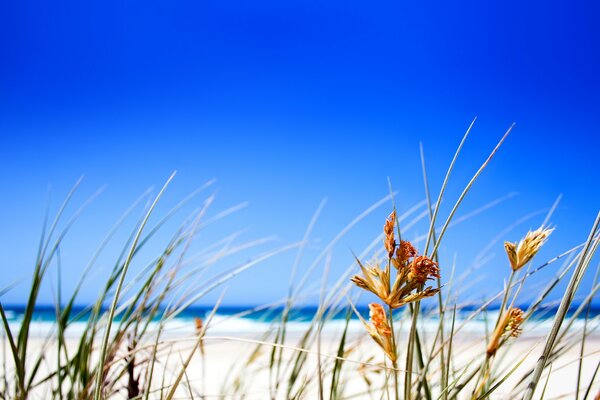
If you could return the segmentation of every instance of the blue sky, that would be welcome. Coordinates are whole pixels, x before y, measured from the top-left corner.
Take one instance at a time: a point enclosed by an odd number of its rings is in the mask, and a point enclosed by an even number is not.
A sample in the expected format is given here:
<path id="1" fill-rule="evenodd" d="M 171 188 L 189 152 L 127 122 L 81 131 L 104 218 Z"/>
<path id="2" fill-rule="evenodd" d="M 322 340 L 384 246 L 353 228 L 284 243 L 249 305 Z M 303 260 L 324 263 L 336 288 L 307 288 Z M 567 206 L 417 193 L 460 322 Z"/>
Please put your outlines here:
<path id="1" fill-rule="evenodd" d="M 163 213 L 185 195 L 211 178 L 217 178 L 214 214 L 246 200 L 249 206 L 205 233 L 206 244 L 242 228 L 245 240 L 275 235 L 278 239 L 255 252 L 298 241 L 322 198 L 329 200 L 315 231 L 311 249 L 315 254 L 349 221 L 387 193 L 388 175 L 398 191 L 399 208 L 406 210 L 424 197 L 419 158 L 419 141 L 424 145 L 432 189 L 436 192 L 463 132 L 475 116 L 479 117 L 454 174 L 445 205 L 449 206 L 512 121 L 516 127 L 465 203 L 461 215 L 513 192 L 518 194 L 451 231 L 441 251 L 447 265 L 457 254 L 457 269 L 466 269 L 483 246 L 516 219 L 550 206 L 561 192 L 564 196 L 552 221 L 557 230 L 541 256 L 548 258 L 584 240 L 600 204 L 597 155 L 600 143 L 600 34 L 596 22 L 599 7 L 592 2 L 419 2 L 194 2 L 60 2 L 21 1 L 3 4 L 0 14 L 0 182 L 4 192 L 0 199 L 2 270 L 1 286 L 26 277 L 31 272 L 49 186 L 53 210 L 80 175 L 86 176 L 74 205 L 105 184 L 103 193 L 88 209 L 63 249 L 66 291 L 113 222 L 147 187 L 159 187 L 174 169 L 179 172 L 159 209 Z M 261 265 L 232 284 L 225 301 L 232 303 L 259 303 L 284 296 L 293 252 Z M 351 262 L 351 250 L 358 252 L 378 234 L 390 207 L 381 207 L 336 246 L 332 275 L 341 271 Z M 491 251 L 497 256 L 481 270 L 487 277 L 471 295 L 482 296 L 501 284 L 507 269 L 500 242 Z M 506 239 L 515 240 L 544 220 L 542 214 L 516 227 Z M 24 301 L 26 284 L 22 284 L 4 296 L 7 302 Z M 92 300 L 98 290 L 90 282 L 80 301 Z M 98 277 L 110 268 L 111 253 L 97 272 Z M 46 286 L 41 299 L 51 301 L 51 288 Z M 554 274 L 551 269 L 538 278 L 540 282 Z"/>

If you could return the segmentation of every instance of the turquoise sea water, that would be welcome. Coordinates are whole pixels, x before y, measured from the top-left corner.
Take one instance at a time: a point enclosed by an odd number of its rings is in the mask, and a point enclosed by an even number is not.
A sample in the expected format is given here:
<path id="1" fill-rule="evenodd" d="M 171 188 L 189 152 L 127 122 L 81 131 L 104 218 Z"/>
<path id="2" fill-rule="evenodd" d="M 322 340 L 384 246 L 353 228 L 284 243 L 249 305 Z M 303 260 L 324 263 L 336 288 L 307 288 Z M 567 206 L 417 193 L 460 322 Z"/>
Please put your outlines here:
<path id="1" fill-rule="evenodd" d="M 211 322 L 210 328 L 211 332 L 228 333 L 241 333 L 264 332 L 273 328 L 281 318 L 283 308 L 279 307 L 266 309 L 256 306 L 222 306 L 217 311 Z M 212 311 L 212 307 L 204 306 L 194 306 L 188 308 L 168 321 L 168 332 L 191 333 L 195 330 L 194 318 L 206 319 Z M 56 319 L 56 310 L 54 306 L 49 305 L 36 308 L 34 312 L 31 334 L 44 336 L 53 330 Z M 289 316 L 288 330 L 293 331 L 303 331 L 315 316 L 318 310 L 315 306 L 294 307 Z M 479 313 L 473 317 L 477 307 L 469 306 L 457 310 L 457 321 L 466 322 L 466 331 L 483 332 L 486 324 L 486 313 Z M 531 331 L 544 332 L 550 325 L 557 309 L 556 307 L 549 307 L 536 311 L 531 320 Z M 74 336 L 81 332 L 90 315 L 89 307 L 81 306 L 75 306 L 73 310 L 67 333 Z M 17 329 L 23 317 L 25 309 L 24 305 L 3 305 L 12 330 Z M 326 328 L 333 329 L 340 329 L 344 326 L 349 309 L 342 309 L 330 314 L 331 319 L 326 323 Z M 424 319 L 423 325 L 426 329 L 429 323 L 433 329 L 437 324 L 437 318 L 433 309 L 425 308 L 423 313 Z M 600 307 L 590 307 L 588 317 L 595 322 L 600 316 Z M 357 316 L 350 313 L 350 330 L 360 328 L 360 322 Z M 574 328 L 582 324 L 588 309 L 578 315 L 574 324 Z M 490 308 L 487 313 L 487 321 L 494 321 L 498 309 Z M 368 307 L 359 305 L 358 310 L 364 319 L 368 319 Z M 571 317 L 578 307 L 572 306 L 568 316 Z M 161 317 L 155 317 L 155 324 L 159 321 Z M 118 315 L 114 321 L 120 320 Z M 525 304 L 520 307 L 526 309 Z"/>

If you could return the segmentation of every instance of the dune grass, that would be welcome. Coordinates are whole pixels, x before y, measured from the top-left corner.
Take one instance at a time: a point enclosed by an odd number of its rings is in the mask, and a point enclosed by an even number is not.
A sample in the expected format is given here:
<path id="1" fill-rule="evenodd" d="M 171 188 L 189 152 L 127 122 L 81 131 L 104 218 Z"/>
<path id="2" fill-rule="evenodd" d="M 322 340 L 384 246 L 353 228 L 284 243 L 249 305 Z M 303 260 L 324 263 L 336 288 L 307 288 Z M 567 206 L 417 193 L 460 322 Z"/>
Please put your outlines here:
<path id="1" fill-rule="evenodd" d="M 304 261 L 306 247 L 326 202 L 320 203 L 300 242 L 274 248 L 216 275 L 209 275 L 208 267 L 219 260 L 268 242 L 268 238 L 240 243 L 236 234 L 210 245 L 194 257 L 188 254 L 195 236 L 207 225 L 227 216 L 234 208 L 210 218 L 206 216 L 215 196 L 209 194 L 195 212 L 186 218 L 150 262 L 130 272 L 130 265 L 180 209 L 211 187 L 212 180 L 183 200 L 152 225 L 155 209 L 173 176 L 149 204 L 123 244 L 108 276 L 102 283 L 96 300 L 78 315 L 73 311 L 86 277 L 123 223 L 150 195 L 146 192 L 118 220 L 92 257 L 74 291 L 65 298 L 61 286 L 61 244 L 93 196 L 65 221 L 65 214 L 80 181 L 67 196 L 51 223 L 44 223 L 24 314 L 19 324 L 11 324 L 0 302 L 3 331 L 3 368 L 0 378 L 0 397 L 7 399 L 97 399 L 112 398 L 145 399 L 212 398 L 333 399 L 369 398 L 380 399 L 420 399 L 553 398 L 547 387 L 561 370 L 575 364 L 576 379 L 563 384 L 572 386 L 572 399 L 590 399 L 598 389 L 596 378 L 600 363 L 596 363 L 590 381 L 582 378 L 594 355 L 586 344 L 600 322 L 591 316 L 590 307 L 599 288 L 598 270 L 590 293 L 581 294 L 578 290 L 600 244 L 600 213 L 588 232 L 582 233 L 582 243 L 542 263 L 534 257 L 553 232 L 547 226 L 557 205 L 552 206 L 538 231 L 522 232 L 522 241 L 506 243 L 506 285 L 476 305 L 458 303 L 460 290 L 473 283 L 473 271 L 457 276 L 453 265 L 441 265 L 438 253 L 449 229 L 464 219 L 455 217 L 462 203 L 510 133 L 510 126 L 443 217 L 441 205 L 457 159 L 476 121 L 472 122 L 461 140 L 438 193 L 432 202 L 423 147 L 421 153 L 425 199 L 401 214 L 396 208 L 393 190 L 354 219 L 309 262 Z M 285 252 L 294 252 L 286 298 L 236 314 L 236 318 L 258 312 L 273 316 L 264 322 L 269 327 L 254 336 L 211 334 L 220 300 L 205 320 L 198 320 L 194 336 L 173 338 L 168 327 L 186 308 L 215 291 L 225 290 L 228 281 L 258 264 Z M 361 220 L 384 206 L 391 212 L 382 230 L 343 273 L 330 282 L 333 248 Z M 31 346 L 33 319 L 41 287 L 51 272 L 56 272 L 56 324 L 40 346 Z M 233 343 L 245 349 L 221 378 L 220 393 L 208 392 L 206 374 L 212 363 L 206 349 L 214 343 Z M 522 336 L 541 326 L 539 316 L 568 279 L 556 313 L 541 343 L 524 352 L 514 350 Z M 562 261 L 553 279 L 540 289 L 526 309 L 520 309 L 522 290 L 529 277 Z M 319 299 L 316 311 L 301 332 L 290 330 L 296 307 L 315 295 Z M 487 333 L 475 340 L 464 329 L 476 318 L 486 321 Z M 413 225 L 425 221 L 428 233 L 408 240 Z M 355 305 L 366 298 L 371 303 L 369 320 L 359 313 Z M 68 335 L 75 321 L 84 319 L 84 329 L 75 339 Z M 457 350 L 466 339 L 474 343 L 468 355 Z M 471 218 L 498 203 L 494 202 L 466 215 Z M 358 331 L 349 328 L 358 320 L 365 328 Z M 577 318 L 584 321 L 583 329 L 575 329 Z M 0 291 L 0 298 L 13 287 L 9 284 Z M 567 356 L 574 351 L 579 355 L 574 361 Z M 199 362 L 200 369 L 190 369 L 193 362 Z M 323 333 L 335 322 L 337 329 Z"/>

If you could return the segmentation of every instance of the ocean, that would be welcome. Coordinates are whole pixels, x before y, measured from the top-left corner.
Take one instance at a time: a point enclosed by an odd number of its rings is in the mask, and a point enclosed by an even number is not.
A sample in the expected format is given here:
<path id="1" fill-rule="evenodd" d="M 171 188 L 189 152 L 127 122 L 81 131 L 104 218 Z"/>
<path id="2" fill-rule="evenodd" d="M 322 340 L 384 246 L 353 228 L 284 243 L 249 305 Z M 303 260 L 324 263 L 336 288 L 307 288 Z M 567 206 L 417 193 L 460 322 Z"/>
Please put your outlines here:
<path id="1" fill-rule="evenodd" d="M 208 327 L 207 334 L 231 334 L 262 333 L 275 329 L 282 316 L 283 307 L 265 309 L 258 306 L 234 306 L 228 305 L 219 307 Z M 213 308 L 208 306 L 191 306 L 166 322 L 164 328 L 165 333 L 171 335 L 186 335 L 195 333 L 195 319 L 199 318 L 206 321 L 209 317 Z M 480 313 L 474 316 L 477 306 L 465 306 L 457 310 L 455 325 L 460 327 L 463 332 L 483 333 L 496 318 L 498 310 L 493 308 L 484 313 Z M 56 306 L 47 305 L 35 307 L 30 332 L 31 336 L 46 337 L 56 329 Z M 318 313 L 317 306 L 298 306 L 291 310 L 286 328 L 291 334 L 305 331 Z M 538 310 L 533 314 L 525 331 L 534 334 L 542 334 L 548 331 L 558 307 L 547 307 Z M 90 307 L 82 306 L 74 306 L 65 335 L 69 337 L 77 337 L 82 333 L 90 314 Z M 327 314 L 329 318 L 323 328 L 324 332 L 332 331 L 339 332 L 345 328 L 348 309 L 341 309 Z M 14 333 L 20 326 L 25 310 L 25 305 L 3 305 L 11 329 Z M 436 330 L 439 320 L 431 308 L 424 308 L 423 313 L 423 329 Z M 600 307 L 592 305 L 589 310 L 590 327 L 592 334 L 600 318 Z M 348 328 L 351 332 L 363 330 L 362 324 L 354 312 L 351 312 Z M 583 325 L 587 311 L 586 309 L 578 315 L 573 323 L 573 329 L 577 329 Z M 364 319 L 368 319 L 368 306 L 358 306 L 357 310 Z M 150 324 L 158 326 L 162 314 L 166 310 L 161 310 Z M 572 318 L 578 307 L 572 305 L 567 318 Z M 402 320 L 402 313 L 399 309 L 396 315 Z M 121 317 L 116 316 L 114 320 L 117 324 Z M 519 305 L 526 311 L 527 305 Z M 400 324 L 400 329 L 409 324 Z M 446 318 L 451 318 L 451 311 Z"/>

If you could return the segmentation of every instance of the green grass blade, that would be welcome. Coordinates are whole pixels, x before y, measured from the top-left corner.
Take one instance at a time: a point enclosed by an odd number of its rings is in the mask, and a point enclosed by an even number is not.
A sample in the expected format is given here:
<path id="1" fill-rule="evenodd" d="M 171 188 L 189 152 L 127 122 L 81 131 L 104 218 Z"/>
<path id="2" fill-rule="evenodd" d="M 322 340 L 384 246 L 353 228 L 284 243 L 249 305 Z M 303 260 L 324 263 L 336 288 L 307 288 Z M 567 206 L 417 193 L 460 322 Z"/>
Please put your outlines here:
<path id="1" fill-rule="evenodd" d="M 4 308 L 0 302 L 0 316 L 1 316 L 5 332 L 8 339 L 15 366 L 17 373 L 17 384 L 22 397 L 25 395 L 25 387 L 24 380 L 25 382 L 23 362 L 21 362 L 20 356 L 7 320 L 5 313 Z"/>
<path id="2" fill-rule="evenodd" d="M 96 384 L 94 396 L 94 400 L 100 400 L 102 389 L 102 379 L 104 371 L 104 366 L 112 322 L 118 302 L 121 289 L 122 288 L 127 271 L 132 259 L 137 246 L 138 241 L 148 220 L 159 200 L 162 196 L 170 182 L 174 178 L 175 174 L 174 172 L 169 178 L 154 200 L 143 220 L 135 237 L 124 265 L 121 271 L 118 285 L 113 298 L 113 301 L 109 310 L 108 317 L 103 340 L 99 355 L 100 359 L 97 370 Z"/>
<path id="3" fill-rule="evenodd" d="M 481 400 L 488 399 L 490 395 L 504 383 L 518 368 L 525 360 L 529 356 L 533 349 L 533 348 L 526 353 L 524 357 L 513 366 L 507 374 L 506 374 L 498 381 L 486 392 L 482 395 L 477 398 L 477 400 Z"/>

